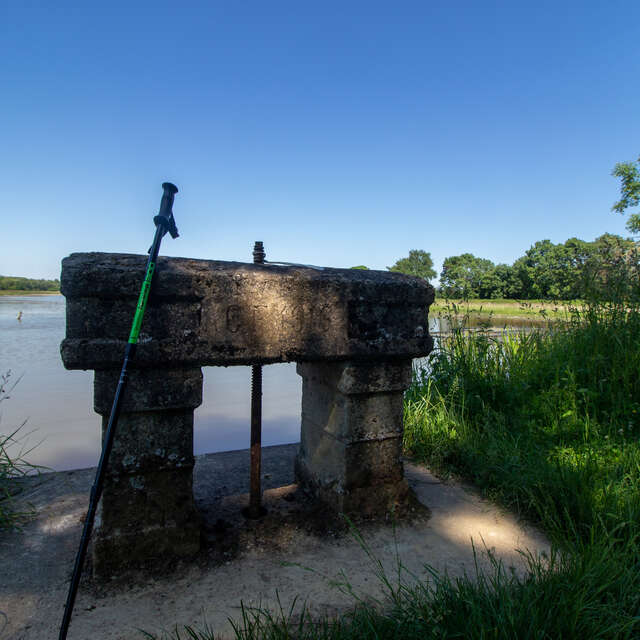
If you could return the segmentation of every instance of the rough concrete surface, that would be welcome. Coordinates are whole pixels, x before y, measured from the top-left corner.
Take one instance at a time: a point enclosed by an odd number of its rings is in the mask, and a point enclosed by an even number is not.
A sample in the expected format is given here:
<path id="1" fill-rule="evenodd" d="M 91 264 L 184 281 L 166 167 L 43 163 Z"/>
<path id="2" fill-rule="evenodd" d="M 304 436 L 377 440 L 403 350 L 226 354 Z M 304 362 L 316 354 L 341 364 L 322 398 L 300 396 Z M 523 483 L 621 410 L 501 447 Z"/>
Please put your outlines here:
<path id="1" fill-rule="evenodd" d="M 427 326 L 428 309 L 434 299 L 434 289 L 424 279 L 387 271 L 300 267 L 159 257 L 149 298 L 149 311 L 143 319 L 134 367 L 179 366 L 209 366 L 297 361 L 331 361 L 350 358 L 406 358 L 426 356 L 434 345 Z M 119 369 L 148 256 L 110 253 L 76 253 L 62 260 L 61 290 L 67 301 L 67 333 L 60 350 L 64 364 L 69 369 Z"/>
<path id="2" fill-rule="evenodd" d="M 226 637 L 232 636 L 228 618 L 240 618 L 240 605 L 274 607 L 277 593 L 285 609 L 297 595 L 315 614 L 335 614 L 354 605 L 352 598 L 331 583 L 344 574 L 354 589 L 361 596 L 381 597 L 380 585 L 369 557 L 350 533 L 320 513 L 313 513 L 293 483 L 293 467 L 297 444 L 265 448 L 263 454 L 264 501 L 270 514 L 260 521 L 244 521 L 238 510 L 248 502 L 248 450 L 198 457 L 194 472 L 194 497 L 203 517 L 205 549 L 194 562 L 177 564 L 155 574 L 136 572 L 129 576 L 100 583 L 85 578 L 81 584 L 68 637 L 72 640 L 142 638 L 138 628 L 157 633 L 177 625 L 207 623 Z M 26 481 L 18 504 L 32 504 L 35 514 L 21 532 L 0 533 L 0 639 L 5 640 L 56 639 L 95 470 L 84 470 L 46 474 Z M 396 573 L 398 559 L 417 577 L 427 579 L 426 564 L 455 576 L 474 571 L 473 541 L 477 550 L 488 546 L 506 565 L 522 570 L 524 563 L 517 549 L 528 549 L 535 553 L 548 552 L 548 544 L 542 534 L 458 484 L 441 482 L 423 467 L 405 463 L 406 477 L 417 498 L 413 514 L 397 524 L 362 521 L 357 525 L 372 554 L 381 561 L 391 577 Z M 487 558 L 481 553 L 480 564 L 487 567 Z"/>

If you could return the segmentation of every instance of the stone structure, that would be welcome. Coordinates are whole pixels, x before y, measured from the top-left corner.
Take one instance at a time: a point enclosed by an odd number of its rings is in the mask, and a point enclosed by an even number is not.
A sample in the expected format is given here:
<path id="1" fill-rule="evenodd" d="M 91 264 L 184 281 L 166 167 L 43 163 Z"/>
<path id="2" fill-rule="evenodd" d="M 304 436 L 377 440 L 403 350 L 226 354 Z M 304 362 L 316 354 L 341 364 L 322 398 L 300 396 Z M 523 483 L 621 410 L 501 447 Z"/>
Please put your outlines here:
<path id="1" fill-rule="evenodd" d="M 160 257 L 125 397 L 101 502 L 94 543 L 94 572 L 105 575 L 129 563 L 131 558 L 152 561 L 157 556 L 188 556 L 199 550 L 199 521 L 192 498 L 193 440 L 193 411 L 201 402 L 202 366 L 263 364 L 296 361 L 303 380 L 301 444 L 296 466 L 297 479 L 308 489 L 339 512 L 382 513 L 403 502 L 407 494 L 401 458 L 403 392 L 410 382 L 412 358 L 427 355 L 433 347 L 428 331 L 428 310 L 434 296 L 433 288 L 421 279 L 390 272 L 250 264 Z M 74 254 L 62 261 L 62 292 L 67 298 L 67 335 L 61 346 L 62 359 L 68 369 L 95 369 L 94 405 L 106 426 L 147 257 L 135 255 L 88 253 Z"/>

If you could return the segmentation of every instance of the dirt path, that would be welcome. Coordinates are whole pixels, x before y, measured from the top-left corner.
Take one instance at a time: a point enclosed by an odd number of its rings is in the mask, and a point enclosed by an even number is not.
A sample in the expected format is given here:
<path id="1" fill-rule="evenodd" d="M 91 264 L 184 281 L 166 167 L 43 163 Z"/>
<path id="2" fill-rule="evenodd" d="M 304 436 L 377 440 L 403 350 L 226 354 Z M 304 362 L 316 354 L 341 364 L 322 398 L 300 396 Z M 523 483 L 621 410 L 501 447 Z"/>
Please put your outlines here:
<path id="1" fill-rule="evenodd" d="M 333 584 L 344 574 L 357 594 L 381 596 L 374 565 L 353 535 L 326 527 L 320 536 L 292 482 L 295 444 L 264 449 L 265 500 L 271 515 L 257 524 L 236 517 L 239 506 L 246 503 L 248 452 L 213 454 L 199 458 L 194 476 L 194 491 L 199 508 L 204 512 L 210 547 L 195 562 L 179 566 L 168 576 L 137 575 L 100 585 L 84 579 L 77 599 L 69 634 L 69 640 L 143 638 L 138 629 L 156 632 L 186 624 L 202 624 L 206 618 L 210 627 L 230 638 L 232 630 L 227 618 L 240 618 L 240 604 L 276 607 L 276 590 L 285 609 L 297 595 L 316 613 L 337 613 L 353 605 L 353 600 Z M 37 513 L 21 532 L 0 534 L 0 613 L 0 639 L 5 640 L 50 640 L 57 636 L 94 470 L 48 474 L 29 480 L 20 501 L 32 503 Z M 477 548 L 489 547 L 507 565 L 521 570 L 523 565 L 518 549 L 545 552 L 549 545 L 541 534 L 461 486 L 442 483 L 424 468 L 406 463 L 406 475 L 419 501 L 429 509 L 416 508 L 414 517 L 398 525 L 362 523 L 361 532 L 373 556 L 380 560 L 391 577 L 396 573 L 398 560 L 417 576 L 426 579 L 425 563 L 456 576 L 474 569 L 472 539 Z"/>

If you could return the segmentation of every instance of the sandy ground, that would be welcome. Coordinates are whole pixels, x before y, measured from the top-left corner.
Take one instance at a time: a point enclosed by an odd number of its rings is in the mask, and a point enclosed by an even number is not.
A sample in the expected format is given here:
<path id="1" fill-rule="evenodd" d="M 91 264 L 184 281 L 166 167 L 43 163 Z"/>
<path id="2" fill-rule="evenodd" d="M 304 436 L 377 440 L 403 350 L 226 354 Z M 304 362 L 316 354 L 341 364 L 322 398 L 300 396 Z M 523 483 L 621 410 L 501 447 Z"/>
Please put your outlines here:
<path id="1" fill-rule="evenodd" d="M 139 629 L 159 634 L 178 625 L 207 623 L 224 637 L 233 637 L 229 618 L 240 619 L 241 605 L 275 607 L 278 600 L 287 609 L 297 596 L 316 614 L 335 614 L 354 605 L 353 598 L 337 585 L 346 579 L 357 594 L 364 597 L 382 597 L 376 565 L 353 534 L 310 510 L 309 504 L 292 483 L 295 445 L 264 448 L 263 459 L 265 501 L 270 515 L 259 521 L 246 521 L 237 513 L 248 501 L 248 452 L 212 454 L 198 458 L 194 475 L 194 495 L 204 518 L 207 547 L 193 562 L 181 564 L 163 575 L 136 574 L 102 583 L 83 578 L 68 636 L 70 640 L 144 638 Z M 358 528 L 371 554 L 380 561 L 390 577 L 396 576 L 399 562 L 421 580 L 429 577 L 425 565 L 457 575 L 474 572 L 473 544 L 480 550 L 488 548 L 507 565 L 521 571 L 525 563 L 517 549 L 540 553 L 549 551 L 545 537 L 461 485 L 441 482 L 423 467 L 405 463 L 406 476 L 418 500 L 409 518 L 397 523 L 358 522 Z M 0 533 L 0 639 L 45 640 L 57 638 L 94 470 L 53 473 L 28 480 L 19 501 L 32 504 L 35 514 L 21 532 Z M 480 554 L 480 566 L 488 566 L 486 555 Z"/>

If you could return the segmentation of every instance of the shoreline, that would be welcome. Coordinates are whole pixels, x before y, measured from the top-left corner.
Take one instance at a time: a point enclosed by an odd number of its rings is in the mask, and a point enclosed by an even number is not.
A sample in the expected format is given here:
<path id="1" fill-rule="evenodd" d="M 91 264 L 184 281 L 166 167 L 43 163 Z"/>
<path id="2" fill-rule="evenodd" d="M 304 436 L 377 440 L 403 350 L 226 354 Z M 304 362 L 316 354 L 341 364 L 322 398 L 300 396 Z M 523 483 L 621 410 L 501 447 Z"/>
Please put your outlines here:
<path id="1" fill-rule="evenodd" d="M 0 290 L 0 296 L 14 296 L 18 297 L 23 296 L 29 296 L 36 295 L 40 296 L 53 295 L 62 295 L 60 291 L 53 291 L 35 290 L 31 291 L 15 290 Z"/>

